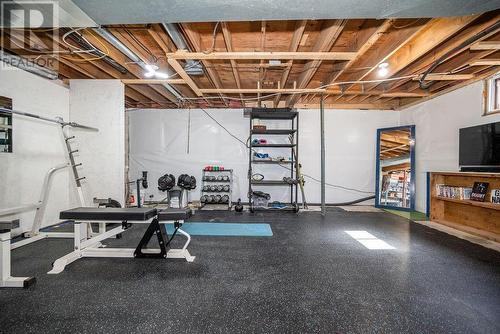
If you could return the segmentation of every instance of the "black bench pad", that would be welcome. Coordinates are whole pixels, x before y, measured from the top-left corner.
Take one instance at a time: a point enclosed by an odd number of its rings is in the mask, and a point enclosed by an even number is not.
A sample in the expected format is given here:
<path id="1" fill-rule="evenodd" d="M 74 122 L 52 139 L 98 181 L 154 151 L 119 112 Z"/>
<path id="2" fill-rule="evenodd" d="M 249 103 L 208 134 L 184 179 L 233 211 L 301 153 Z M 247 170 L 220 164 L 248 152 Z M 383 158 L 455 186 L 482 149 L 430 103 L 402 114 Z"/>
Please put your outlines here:
<path id="1" fill-rule="evenodd" d="M 84 207 L 80 207 L 60 212 L 60 219 L 80 221 L 145 221 L 156 216 L 157 212 L 156 208 L 106 208 Z"/>
<path id="2" fill-rule="evenodd" d="M 190 209 L 186 209 L 170 208 L 168 209 L 162 210 L 158 212 L 158 220 L 161 221 L 168 221 L 185 220 L 192 216 L 192 210 Z"/>
<path id="3" fill-rule="evenodd" d="M 0 231 L 9 231 L 13 229 L 17 228 L 20 226 L 20 222 L 19 219 L 15 219 L 17 220 L 7 221 L 0 221 Z"/>

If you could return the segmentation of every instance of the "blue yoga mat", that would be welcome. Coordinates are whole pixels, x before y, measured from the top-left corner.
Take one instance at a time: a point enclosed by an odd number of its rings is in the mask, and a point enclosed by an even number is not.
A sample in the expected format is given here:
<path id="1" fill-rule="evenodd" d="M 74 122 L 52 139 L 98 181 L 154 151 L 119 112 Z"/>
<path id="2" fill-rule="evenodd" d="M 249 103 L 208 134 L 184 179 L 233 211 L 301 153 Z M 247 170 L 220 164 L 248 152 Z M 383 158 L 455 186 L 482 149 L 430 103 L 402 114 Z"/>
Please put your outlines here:
<path id="1" fill-rule="evenodd" d="M 261 223 L 223 223 L 201 222 L 187 222 L 182 225 L 181 229 L 192 235 L 205 236 L 241 236 L 264 237 L 274 236 L 272 230 L 269 224 Z M 172 234 L 175 228 L 172 224 L 165 224 L 168 234 Z"/>

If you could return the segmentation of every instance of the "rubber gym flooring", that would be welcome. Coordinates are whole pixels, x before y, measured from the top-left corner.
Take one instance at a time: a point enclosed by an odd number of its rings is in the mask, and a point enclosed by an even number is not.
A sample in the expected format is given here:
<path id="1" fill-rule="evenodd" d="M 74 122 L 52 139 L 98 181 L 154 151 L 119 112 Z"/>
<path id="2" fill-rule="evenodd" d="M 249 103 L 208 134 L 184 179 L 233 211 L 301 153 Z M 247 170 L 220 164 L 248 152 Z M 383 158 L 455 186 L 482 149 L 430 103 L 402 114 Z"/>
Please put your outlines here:
<path id="1" fill-rule="evenodd" d="M 500 333 L 500 253 L 476 245 L 385 212 L 345 212 L 340 209 L 331 209 L 323 219 L 319 212 L 239 214 L 232 212 L 199 212 L 193 217 L 195 221 L 271 222 L 274 237 L 230 237 L 196 236 L 189 250 L 197 257 L 194 263 L 173 260 L 131 259 L 81 259 L 70 265 L 59 275 L 46 275 L 52 261 L 70 251 L 73 245 L 70 240 L 45 240 L 13 251 L 13 274 L 17 276 L 35 275 L 39 281 L 29 290 L 0 289 L 0 333 L 314 333 Z M 344 231 L 366 231 L 395 249 L 368 249 Z M 120 239 L 111 241 L 107 244 L 135 246 L 146 226 L 136 225 Z"/>

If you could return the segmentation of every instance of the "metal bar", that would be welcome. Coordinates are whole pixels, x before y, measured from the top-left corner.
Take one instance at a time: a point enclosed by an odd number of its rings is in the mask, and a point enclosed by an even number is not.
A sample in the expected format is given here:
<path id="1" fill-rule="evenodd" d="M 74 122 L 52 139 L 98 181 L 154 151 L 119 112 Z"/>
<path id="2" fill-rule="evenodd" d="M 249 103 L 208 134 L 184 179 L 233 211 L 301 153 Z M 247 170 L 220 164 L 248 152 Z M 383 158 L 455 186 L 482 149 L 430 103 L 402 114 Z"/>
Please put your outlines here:
<path id="1" fill-rule="evenodd" d="M 28 117 L 37 119 L 53 123 L 59 124 L 63 126 L 70 126 L 72 127 L 85 129 L 93 131 L 98 131 L 98 129 L 96 128 L 83 125 L 73 122 L 64 122 L 64 120 L 63 119 L 58 117 L 53 119 L 38 115 L 31 113 L 24 112 L 15 110 L 12 110 L 0 107 L 0 112 L 13 114 Z"/>
<path id="2" fill-rule="evenodd" d="M 322 216 L 326 216 L 325 193 L 325 145 L 324 122 L 324 95 L 322 94 L 320 98 L 320 127 L 321 149 L 321 210 Z"/>
<path id="3" fill-rule="evenodd" d="M 47 173 L 45 177 L 40 196 L 39 201 L 39 206 L 36 211 L 33 224 L 31 229 L 26 236 L 34 236 L 38 234 L 40 230 L 47 203 L 47 199 L 49 191 L 51 187 L 52 179 L 54 173 L 70 166 L 66 163 L 55 166 L 50 169 Z"/>
<path id="4" fill-rule="evenodd" d="M 19 213 L 36 209 L 39 207 L 39 203 L 35 203 L 37 204 L 31 204 L 17 207 L 5 209 L 0 210 L 0 216 L 4 216 L 11 215 Z"/>

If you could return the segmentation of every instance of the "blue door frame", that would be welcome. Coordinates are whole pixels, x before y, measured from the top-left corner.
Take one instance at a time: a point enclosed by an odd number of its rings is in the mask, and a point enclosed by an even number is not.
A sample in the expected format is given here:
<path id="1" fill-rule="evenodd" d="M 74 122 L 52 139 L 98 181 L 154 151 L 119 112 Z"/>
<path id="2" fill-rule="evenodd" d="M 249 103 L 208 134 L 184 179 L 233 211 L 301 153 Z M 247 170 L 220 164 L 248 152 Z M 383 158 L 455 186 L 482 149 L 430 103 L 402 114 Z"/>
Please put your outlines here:
<path id="1" fill-rule="evenodd" d="M 386 128 L 377 129 L 376 152 L 376 164 L 375 197 L 375 206 L 378 208 L 383 208 L 404 211 L 415 211 L 415 142 L 415 125 L 408 125 L 406 126 L 402 126 Z M 410 128 L 410 162 L 411 166 L 410 179 L 410 207 L 406 208 L 384 205 L 380 205 L 380 197 L 379 193 L 380 189 L 380 158 L 380 141 L 381 133 L 387 131 L 396 130 L 407 129 Z"/>

